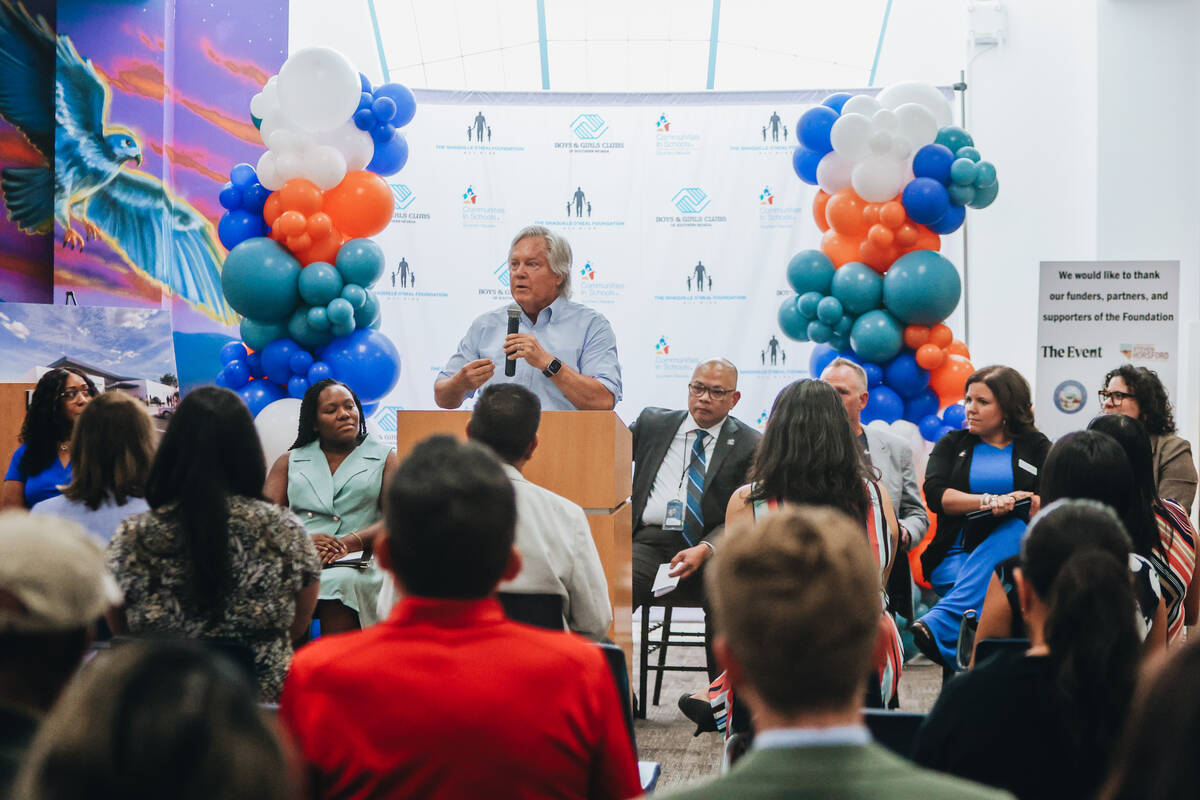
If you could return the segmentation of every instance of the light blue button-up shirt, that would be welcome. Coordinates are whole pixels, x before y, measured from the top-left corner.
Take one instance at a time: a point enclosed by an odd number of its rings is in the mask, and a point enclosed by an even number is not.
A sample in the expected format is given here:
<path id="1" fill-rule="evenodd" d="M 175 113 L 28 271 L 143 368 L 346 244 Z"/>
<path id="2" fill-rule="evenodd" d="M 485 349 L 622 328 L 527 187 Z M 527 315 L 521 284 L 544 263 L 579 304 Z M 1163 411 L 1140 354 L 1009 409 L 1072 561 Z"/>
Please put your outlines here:
<path id="1" fill-rule="evenodd" d="M 519 332 L 533 334 L 548 353 L 582 374 L 600 381 L 613 395 L 616 402 L 621 400 L 622 394 L 621 374 L 615 337 L 610 324 L 603 315 L 588 307 L 560 297 L 539 313 L 536 324 L 531 324 L 527 315 L 521 312 Z M 572 410 L 576 409 L 551 379 L 522 359 L 516 360 L 516 374 L 511 378 L 504 375 L 505 354 L 503 348 L 508 326 L 507 304 L 480 316 L 473 321 L 456 352 L 438 375 L 438 380 L 451 377 L 467 362 L 488 357 L 495 363 L 495 373 L 488 382 L 513 382 L 528 388 L 540 398 L 543 410 Z M 466 394 L 473 397 L 474 390 Z"/>

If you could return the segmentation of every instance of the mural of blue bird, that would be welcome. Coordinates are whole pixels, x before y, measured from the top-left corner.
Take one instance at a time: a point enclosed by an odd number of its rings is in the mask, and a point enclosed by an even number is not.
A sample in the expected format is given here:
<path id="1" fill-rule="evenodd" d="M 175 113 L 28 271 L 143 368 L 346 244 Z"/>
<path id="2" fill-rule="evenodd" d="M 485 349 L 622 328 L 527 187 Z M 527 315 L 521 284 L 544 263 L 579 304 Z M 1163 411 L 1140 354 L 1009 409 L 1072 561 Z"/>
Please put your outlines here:
<path id="1" fill-rule="evenodd" d="M 132 132 L 105 124 L 111 91 L 89 61 L 82 58 L 68 36 L 57 36 L 40 15 L 35 19 L 17 2 L 0 0 L 0 116 L 19 130 L 47 161 L 45 166 L 0 169 L 0 185 L 9 218 L 28 233 L 51 233 L 56 221 L 63 229 L 63 247 L 82 250 L 86 241 L 102 238 L 130 267 L 154 279 L 218 320 L 233 322 L 237 317 L 223 298 L 220 276 L 221 253 L 211 223 L 186 201 L 176 197 L 155 177 L 127 167 L 130 161 L 140 166 L 143 155 Z M 74 230 L 72 221 L 79 221 L 84 233 Z"/>

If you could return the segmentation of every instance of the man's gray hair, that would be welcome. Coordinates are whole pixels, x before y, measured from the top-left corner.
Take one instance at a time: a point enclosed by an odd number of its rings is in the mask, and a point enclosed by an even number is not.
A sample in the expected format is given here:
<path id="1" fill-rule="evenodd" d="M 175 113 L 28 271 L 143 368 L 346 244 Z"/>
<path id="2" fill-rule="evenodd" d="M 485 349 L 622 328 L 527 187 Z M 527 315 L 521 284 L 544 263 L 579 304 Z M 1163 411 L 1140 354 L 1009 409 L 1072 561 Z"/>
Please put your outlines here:
<path id="1" fill-rule="evenodd" d="M 520 230 L 513 239 L 510 248 L 510 257 L 512 251 L 519 242 L 527 238 L 540 237 L 544 239 L 549 252 L 549 267 L 554 274 L 562 279 L 558 292 L 559 296 L 568 300 L 571 294 L 571 282 L 572 250 L 566 239 L 554 233 L 544 226 L 536 225 L 530 225 Z"/>
<path id="2" fill-rule="evenodd" d="M 822 375 L 834 368 L 845 368 L 850 370 L 855 374 L 858 381 L 860 383 L 862 392 L 867 392 L 869 382 L 865 371 L 862 366 L 844 357 L 838 357 L 831 361 L 825 368 Z"/>

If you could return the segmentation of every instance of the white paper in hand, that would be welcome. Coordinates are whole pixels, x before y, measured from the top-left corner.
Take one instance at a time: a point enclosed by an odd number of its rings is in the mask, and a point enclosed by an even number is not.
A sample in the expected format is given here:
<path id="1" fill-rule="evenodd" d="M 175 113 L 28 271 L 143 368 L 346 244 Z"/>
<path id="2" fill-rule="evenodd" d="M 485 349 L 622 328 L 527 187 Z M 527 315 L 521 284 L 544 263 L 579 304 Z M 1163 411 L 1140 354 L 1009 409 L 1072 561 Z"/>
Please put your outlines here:
<path id="1" fill-rule="evenodd" d="M 659 568 L 652 587 L 653 596 L 660 597 L 674 590 L 678 584 L 680 579 L 677 575 L 673 577 L 668 574 L 672 568 L 669 563 L 662 563 Z"/>

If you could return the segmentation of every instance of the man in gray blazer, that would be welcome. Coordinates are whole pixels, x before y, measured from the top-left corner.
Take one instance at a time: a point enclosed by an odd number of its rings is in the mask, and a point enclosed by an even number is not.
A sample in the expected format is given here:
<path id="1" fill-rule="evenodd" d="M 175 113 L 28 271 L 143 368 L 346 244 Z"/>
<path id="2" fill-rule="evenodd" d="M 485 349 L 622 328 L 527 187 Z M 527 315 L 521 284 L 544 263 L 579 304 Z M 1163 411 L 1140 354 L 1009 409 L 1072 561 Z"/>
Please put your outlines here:
<path id="1" fill-rule="evenodd" d="M 885 430 L 875 427 L 863 427 L 860 417 L 869 397 L 866 373 L 861 366 L 845 358 L 837 358 L 826 367 L 820 377 L 835 388 L 841 397 L 854 432 L 863 446 L 864 460 L 879 470 L 882 483 L 887 490 L 901 527 L 899 534 L 899 553 L 904 554 L 923 538 L 929 527 L 928 514 L 922 498 L 916 476 L 912 450 L 903 439 Z M 906 558 L 898 558 L 891 571 L 887 588 L 891 610 L 910 620 L 913 616 L 911 575 Z"/>

